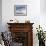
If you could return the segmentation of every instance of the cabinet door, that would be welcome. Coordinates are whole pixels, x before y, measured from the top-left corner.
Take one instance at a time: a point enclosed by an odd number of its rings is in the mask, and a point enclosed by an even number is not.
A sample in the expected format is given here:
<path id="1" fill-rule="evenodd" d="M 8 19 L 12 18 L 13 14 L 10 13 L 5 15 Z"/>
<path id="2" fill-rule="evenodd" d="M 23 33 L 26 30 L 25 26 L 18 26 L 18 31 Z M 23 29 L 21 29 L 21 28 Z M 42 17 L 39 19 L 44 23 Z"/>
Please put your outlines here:
<path id="1" fill-rule="evenodd" d="M 22 42 L 22 46 L 28 46 L 28 32 L 14 32 L 16 33 L 12 33 L 12 38 L 13 36 L 12 40 L 13 38 L 13 42 L 15 42 L 19 44 L 20 43 L 21 44 Z"/>

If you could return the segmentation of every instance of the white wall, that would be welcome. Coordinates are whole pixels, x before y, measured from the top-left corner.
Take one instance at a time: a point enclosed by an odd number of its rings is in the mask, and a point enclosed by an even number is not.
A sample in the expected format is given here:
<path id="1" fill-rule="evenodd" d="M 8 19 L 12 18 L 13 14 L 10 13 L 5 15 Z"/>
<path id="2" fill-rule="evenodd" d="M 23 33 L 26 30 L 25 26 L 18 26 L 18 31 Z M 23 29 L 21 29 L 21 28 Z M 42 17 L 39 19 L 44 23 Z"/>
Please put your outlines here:
<path id="1" fill-rule="evenodd" d="M 44 31 L 46 31 L 46 20 L 45 22 L 46 18 L 46 0 L 40 0 L 40 23 L 43 28 Z"/>
<path id="2" fill-rule="evenodd" d="M 42 13 L 45 13 L 46 11 L 46 0 L 40 0 L 40 8 Z"/>
<path id="3" fill-rule="evenodd" d="M 16 19 L 20 21 L 18 22 L 25 22 L 25 20 L 30 20 L 31 23 L 34 23 L 33 28 L 33 37 L 34 35 L 33 40 L 33 44 L 34 46 L 38 46 L 38 40 L 35 39 L 37 39 L 36 34 L 36 26 L 37 28 L 40 23 L 40 0 L 16 0 L 18 1 L 14 0 L 2 0 L 2 19 L 3 31 L 6 31 L 8 27 L 7 26 L 7 22 L 11 19 Z M 17 4 L 26 4 L 27 6 L 27 16 L 14 16 L 14 5 L 16 5 Z"/>
<path id="4" fill-rule="evenodd" d="M 0 0 L 0 31 L 3 31 L 1 30 L 2 28 L 2 0 Z"/>

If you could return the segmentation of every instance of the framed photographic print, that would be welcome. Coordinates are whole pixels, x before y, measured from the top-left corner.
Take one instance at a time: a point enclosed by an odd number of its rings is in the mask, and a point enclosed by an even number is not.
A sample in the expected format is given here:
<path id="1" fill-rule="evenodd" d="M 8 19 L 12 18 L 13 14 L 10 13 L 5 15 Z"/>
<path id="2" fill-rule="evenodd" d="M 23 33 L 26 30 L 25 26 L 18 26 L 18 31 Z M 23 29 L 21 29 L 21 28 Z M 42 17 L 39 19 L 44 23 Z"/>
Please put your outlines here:
<path id="1" fill-rule="evenodd" d="M 27 14 L 27 5 L 14 5 L 14 16 L 26 16 Z"/>

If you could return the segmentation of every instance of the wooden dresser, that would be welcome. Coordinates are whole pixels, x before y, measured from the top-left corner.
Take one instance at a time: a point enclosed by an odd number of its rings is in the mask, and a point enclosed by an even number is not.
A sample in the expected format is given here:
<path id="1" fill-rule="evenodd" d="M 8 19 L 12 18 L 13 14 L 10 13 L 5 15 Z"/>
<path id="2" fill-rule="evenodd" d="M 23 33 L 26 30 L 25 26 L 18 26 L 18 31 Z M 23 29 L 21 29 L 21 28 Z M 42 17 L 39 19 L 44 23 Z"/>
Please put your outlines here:
<path id="1" fill-rule="evenodd" d="M 8 27 L 9 29 L 10 32 L 11 30 L 12 36 L 13 41 L 20 43 L 24 44 L 21 46 L 33 46 L 33 30 L 31 29 L 33 29 L 32 25 L 34 24 L 32 23 L 6 23 L 10 26 Z"/>

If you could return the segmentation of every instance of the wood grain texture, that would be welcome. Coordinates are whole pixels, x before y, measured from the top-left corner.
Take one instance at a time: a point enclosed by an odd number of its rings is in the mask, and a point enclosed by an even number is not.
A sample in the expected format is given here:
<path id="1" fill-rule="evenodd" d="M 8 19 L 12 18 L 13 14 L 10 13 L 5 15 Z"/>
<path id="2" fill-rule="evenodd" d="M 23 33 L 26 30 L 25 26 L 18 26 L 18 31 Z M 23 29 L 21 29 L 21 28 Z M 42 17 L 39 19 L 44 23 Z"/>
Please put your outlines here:
<path id="1" fill-rule="evenodd" d="M 10 30 L 13 34 L 14 31 L 14 33 L 19 32 L 27 32 L 28 34 L 27 40 L 28 46 L 33 46 L 33 30 L 31 29 L 33 29 L 32 25 L 34 24 L 32 23 L 6 23 L 9 25 L 8 29 L 9 27 L 9 32 Z M 15 39 L 15 36 L 14 37 Z M 26 44 L 26 46 L 27 46 L 27 45 Z"/>

